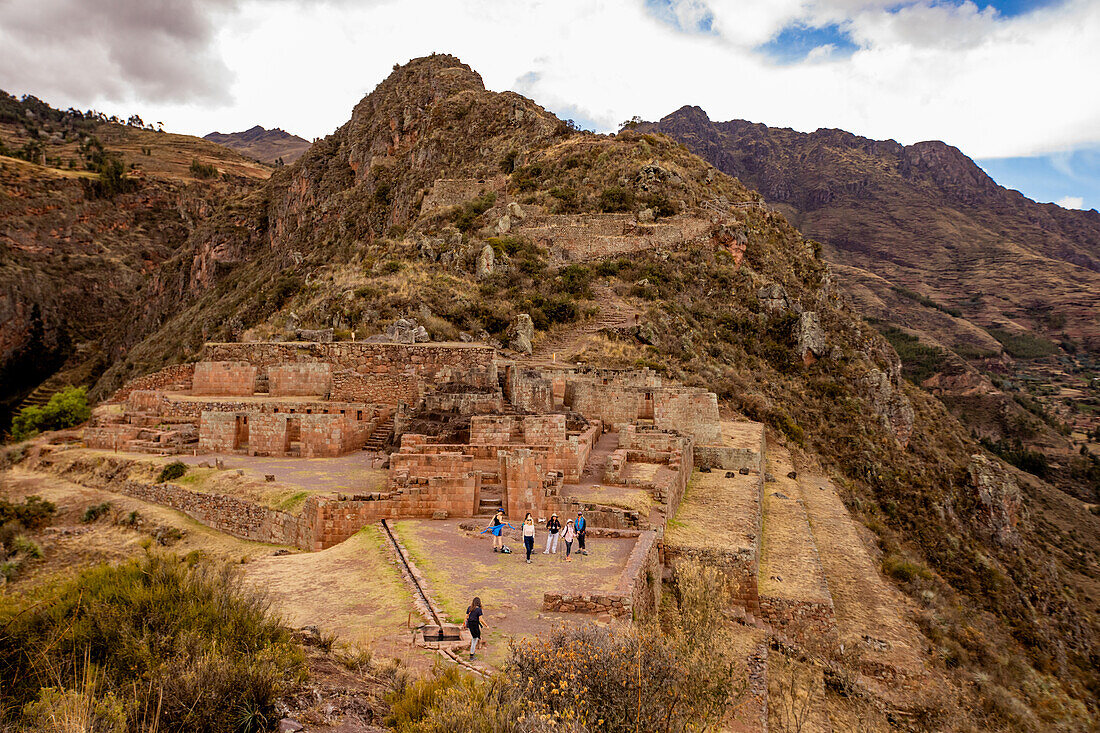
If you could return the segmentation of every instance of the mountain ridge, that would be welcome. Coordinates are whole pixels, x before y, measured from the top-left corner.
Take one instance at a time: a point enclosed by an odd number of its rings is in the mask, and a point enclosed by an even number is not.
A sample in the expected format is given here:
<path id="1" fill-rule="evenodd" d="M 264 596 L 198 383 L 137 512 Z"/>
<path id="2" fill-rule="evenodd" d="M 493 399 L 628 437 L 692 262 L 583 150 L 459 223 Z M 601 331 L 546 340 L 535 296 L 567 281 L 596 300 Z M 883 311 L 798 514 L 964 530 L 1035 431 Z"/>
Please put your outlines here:
<path id="1" fill-rule="evenodd" d="M 308 140 L 279 128 L 266 129 L 258 124 L 246 130 L 232 133 L 210 132 L 203 139 L 226 146 L 238 152 L 268 164 L 291 164 L 299 158 L 311 144 Z"/>

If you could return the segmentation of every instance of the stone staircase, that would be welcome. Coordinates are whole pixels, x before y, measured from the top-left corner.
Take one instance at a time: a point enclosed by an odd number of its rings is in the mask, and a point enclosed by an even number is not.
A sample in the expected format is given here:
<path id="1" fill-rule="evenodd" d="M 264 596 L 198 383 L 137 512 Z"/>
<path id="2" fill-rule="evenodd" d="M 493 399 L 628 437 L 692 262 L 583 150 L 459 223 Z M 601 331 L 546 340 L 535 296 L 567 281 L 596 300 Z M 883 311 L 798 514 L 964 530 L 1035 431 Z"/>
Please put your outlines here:
<path id="1" fill-rule="evenodd" d="M 368 438 L 365 442 L 362 449 L 369 452 L 382 452 L 390 441 L 394 434 L 395 420 L 394 415 L 391 414 L 374 428 Z"/>

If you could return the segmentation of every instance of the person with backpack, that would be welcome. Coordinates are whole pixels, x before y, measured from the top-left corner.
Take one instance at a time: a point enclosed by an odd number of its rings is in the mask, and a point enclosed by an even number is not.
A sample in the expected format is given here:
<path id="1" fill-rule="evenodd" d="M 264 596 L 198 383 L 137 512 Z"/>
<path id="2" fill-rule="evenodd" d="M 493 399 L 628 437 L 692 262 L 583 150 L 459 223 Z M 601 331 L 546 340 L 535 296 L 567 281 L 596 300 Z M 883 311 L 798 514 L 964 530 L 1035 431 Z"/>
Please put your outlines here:
<path id="1" fill-rule="evenodd" d="M 553 513 L 547 524 L 547 528 L 548 534 L 544 554 L 557 554 L 558 548 L 559 535 L 561 528 L 561 524 L 557 514 Z"/>
<path id="2" fill-rule="evenodd" d="M 585 547 L 586 531 L 587 523 L 581 512 L 578 512 L 577 519 L 574 526 L 576 532 L 578 547 L 578 554 L 588 555 L 589 554 Z"/>
<path id="3" fill-rule="evenodd" d="M 572 543 L 577 536 L 575 529 L 574 520 L 569 519 L 562 533 L 562 539 L 565 545 L 566 552 L 565 553 L 564 560 L 568 562 L 572 562 L 571 553 Z"/>
<path id="4" fill-rule="evenodd" d="M 535 530 L 535 526 L 533 518 L 530 512 L 528 512 L 522 526 L 522 533 L 526 554 L 526 563 L 531 564 L 531 556 L 534 546 Z"/>
<path id="5" fill-rule="evenodd" d="M 480 597 L 474 597 L 467 611 L 466 620 L 463 625 L 471 632 L 470 660 L 474 659 L 477 646 L 480 640 L 482 629 L 487 627 L 483 620 L 483 611 Z"/>

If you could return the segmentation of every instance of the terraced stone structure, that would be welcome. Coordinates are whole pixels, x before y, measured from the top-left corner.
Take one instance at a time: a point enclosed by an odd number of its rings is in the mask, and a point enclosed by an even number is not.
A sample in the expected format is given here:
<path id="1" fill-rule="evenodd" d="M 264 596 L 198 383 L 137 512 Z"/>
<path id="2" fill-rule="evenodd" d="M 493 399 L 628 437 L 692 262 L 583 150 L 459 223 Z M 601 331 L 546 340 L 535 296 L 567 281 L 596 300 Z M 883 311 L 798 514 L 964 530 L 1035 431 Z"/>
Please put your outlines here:
<path id="1" fill-rule="evenodd" d="M 257 507 L 242 498 L 191 492 L 182 485 L 122 488 L 183 510 L 200 521 L 258 540 L 284 542 L 315 551 L 333 546 L 378 519 L 478 517 L 475 526 L 502 509 L 513 523 L 529 512 L 541 523 L 555 512 L 564 517 L 584 512 L 595 538 L 604 533 L 637 538 L 635 548 L 614 589 L 546 588 L 544 611 L 627 618 L 654 612 L 663 582 L 676 583 L 677 569 L 690 560 L 720 568 L 731 586 L 742 623 L 793 639 L 829 639 L 861 652 L 861 667 L 871 678 L 909 685 L 924 675 L 914 628 L 896 612 L 902 604 L 881 578 L 828 478 L 798 479 L 794 458 L 781 446 L 768 444 L 762 424 L 722 419 L 714 393 L 674 382 L 648 370 L 618 370 L 517 359 L 481 344 L 273 343 L 207 344 L 198 364 L 174 366 L 134 381 L 99 409 L 83 436 L 87 447 L 116 451 L 316 458 L 360 455 L 364 470 L 386 467 L 384 486 L 368 492 L 309 497 L 298 514 Z"/>

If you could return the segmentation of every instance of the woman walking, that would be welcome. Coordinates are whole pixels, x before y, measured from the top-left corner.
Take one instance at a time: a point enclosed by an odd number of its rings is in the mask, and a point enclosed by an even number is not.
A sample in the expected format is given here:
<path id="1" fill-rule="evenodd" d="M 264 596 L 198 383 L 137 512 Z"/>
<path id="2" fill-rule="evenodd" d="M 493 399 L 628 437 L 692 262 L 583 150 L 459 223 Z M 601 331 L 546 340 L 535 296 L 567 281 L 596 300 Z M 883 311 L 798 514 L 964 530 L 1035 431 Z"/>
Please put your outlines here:
<path id="1" fill-rule="evenodd" d="M 535 527 L 534 521 L 530 512 L 528 512 L 522 526 L 522 532 L 526 555 L 526 563 L 531 564 L 531 555 L 534 547 Z"/>
<path id="2" fill-rule="evenodd" d="M 569 519 L 563 532 L 562 533 L 562 539 L 565 545 L 566 550 L 564 559 L 568 562 L 572 562 L 571 554 L 571 550 L 573 542 L 577 535 L 574 525 L 574 521 Z"/>
<path id="3" fill-rule="evenodd" d="M 546 548 L 543 554 L 557 554 L 559 535 L 561 528 L 561 524 L 557 514 L 553 513 L 550 519 L 547 523 L 547 534 Z"/>
<path id="4" fill-rule="evenodd" d="M 477 646 L 480 640 L 482 628 L 488 626 L 482 621 L 483 613 L 480 597 L 474 597 L 470 605 L 467 610 L 467 616 L 464 626 L 468 628 L 471 634 L 470 659 L 474 659 Z"/>

